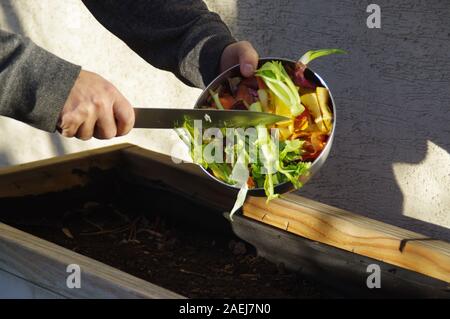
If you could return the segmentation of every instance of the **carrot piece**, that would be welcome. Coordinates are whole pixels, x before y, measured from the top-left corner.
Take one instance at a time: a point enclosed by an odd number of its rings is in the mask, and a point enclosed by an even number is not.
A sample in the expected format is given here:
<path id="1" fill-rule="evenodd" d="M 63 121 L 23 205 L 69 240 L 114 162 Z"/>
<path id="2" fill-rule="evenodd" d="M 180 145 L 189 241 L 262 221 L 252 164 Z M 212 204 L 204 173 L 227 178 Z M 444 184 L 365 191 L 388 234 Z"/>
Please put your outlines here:
<path id="1" fill-rule="evenodd" d="M 255 183 L 252 177 L 250 176 L 249 175 L 247 182 L 247 184 L 249 188 L 253 188 L 255 187 Z"/>
<path id="2" fill-rule="evenodd" d="M 219 99 L 221 103 L 225 110 L 226 109 L 231 109 L 232 107 L 235 103 L 236 102 L 234 98 L 230 95 L 227 94 L 222 97 L 219 98 Z"/>

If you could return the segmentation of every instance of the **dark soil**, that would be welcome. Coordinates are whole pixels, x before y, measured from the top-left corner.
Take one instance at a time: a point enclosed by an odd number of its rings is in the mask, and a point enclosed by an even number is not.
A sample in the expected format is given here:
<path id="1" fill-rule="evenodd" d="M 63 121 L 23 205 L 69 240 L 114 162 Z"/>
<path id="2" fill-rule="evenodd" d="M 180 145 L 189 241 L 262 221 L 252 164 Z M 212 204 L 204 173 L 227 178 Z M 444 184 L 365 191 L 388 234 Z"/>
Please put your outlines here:
<path id="1" fill-rule="evenodd" d="M 121 182 L 110 176 L 85 187 L 56 193 L 12 199 L 0 199 L 0 221 L 122 270 L 133 275 L 191 298 L 308 298 L 327 297 L 325 289 L 294 272 L 287 270 L 282 264 L 276 265 L 256 255 L 255 249 L 235 236 L 230 229 L 228 221 L 221 214 L 162 188 L 149 188 Z"/>

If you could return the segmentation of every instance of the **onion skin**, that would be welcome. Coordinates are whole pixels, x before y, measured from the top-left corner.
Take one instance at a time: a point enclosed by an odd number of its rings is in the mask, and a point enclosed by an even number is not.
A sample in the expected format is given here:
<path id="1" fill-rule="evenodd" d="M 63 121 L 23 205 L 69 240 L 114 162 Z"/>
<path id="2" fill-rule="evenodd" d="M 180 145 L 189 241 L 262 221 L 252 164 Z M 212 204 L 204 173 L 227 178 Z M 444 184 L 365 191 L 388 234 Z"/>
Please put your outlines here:
<path id="1" fill-rule="evenodd" d="M 294 83 L 298 86 L 303 88 L 316 89 L 316 88 L 318 86 L 306 79 L 304 73 L 307 67 L 306 65 L 300 62 L 297 62 L 293 73 L 293 77 Z"/>

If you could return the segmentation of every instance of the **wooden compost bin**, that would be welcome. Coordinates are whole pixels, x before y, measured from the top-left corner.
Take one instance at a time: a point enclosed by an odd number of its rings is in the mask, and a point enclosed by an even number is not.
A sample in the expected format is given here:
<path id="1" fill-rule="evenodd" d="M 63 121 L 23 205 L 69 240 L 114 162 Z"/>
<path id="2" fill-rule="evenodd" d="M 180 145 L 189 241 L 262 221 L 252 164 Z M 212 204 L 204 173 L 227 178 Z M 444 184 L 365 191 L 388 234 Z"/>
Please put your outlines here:
<path id="1" fill-rule="evenodd" d="M 275 263 L 283 263 L 288 267 L 325 283 L 340 296 L 397 297 L 431 297 L 450 298 L 450 244 L 310 200 L 294 194 L 289 194 L 266 205 L 264 198 L 248 198 L 241 213 L 235 216 L 231 226 L 236 235 L 256 248 L 259 255 Z M 176 165 L 170 157 L 129 144 L 113 146 L 2 169 L 0 171 L 0 198 L 15 198 L 61 191 L 88 184 L 90 176 L 87 172 L 93 168 L 103 170 L 118 168 L 118 178 L 123 178 L 142 185 L 160 183 L 168 185 L 177 192 L 225 213 L 232 206 L 236 193 L 224 188 L 203 175 L 198 166 L 186 163 Z M 29 298 L 181 298 L 183 296 L 92 259 L 7 225 L 0 223 L 0 283 L 0 289 L 16 289 L 8 295 Z M 69 289 L 66 285 L 66 267 L 70 264 L 79 264 L 83 273 L 83 289 Z M 382 289 L 368 289 L 366 283 L 368 275 L 367 268 L 369 264 L 378 264 L 381 270 Z"/>

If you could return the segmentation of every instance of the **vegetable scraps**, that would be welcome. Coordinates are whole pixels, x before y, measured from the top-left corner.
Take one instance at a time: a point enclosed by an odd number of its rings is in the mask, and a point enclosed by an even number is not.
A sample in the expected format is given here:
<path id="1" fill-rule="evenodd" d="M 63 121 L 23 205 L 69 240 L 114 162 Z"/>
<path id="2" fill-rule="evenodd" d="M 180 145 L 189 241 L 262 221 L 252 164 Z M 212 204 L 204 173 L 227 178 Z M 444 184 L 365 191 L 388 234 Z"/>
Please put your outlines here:
<path id="1" fill-rule="evenodd" d="M 302 187 L 302 176 L 307 176 L 311 165 L 318 157 L 326 145 L 333 127 L 333 116 L 330 105 L 330 96 L 327 88 L 319 86 L 306 78 L 305 72 L 309 63 L 316 58 L 332 54 L 341 54 L 346 52 L 339 49 L 327 49 L 306 52 L 294 66 L 285 65 L 280 61 L 273 60 L 265 63 L 249 78 L 234 77 L 227 79 L 214 91 L 210 90 L 206 108 L 233 110 L 247 110 L 274 113 L 291 119 L 269 126 L 259 125 L 251 131 L 244 134 L 242 130 L 232 129 L 233 143 L 222 150 L 223 141 L 216 137 L 201 138 L 192 123 L 185 122 L 183 128 L 177 130 L 180 137 L 189 146 L 194 162 L 201 165 L 218 179 L 228 184 L 240 188 L 235 204 L 230 213 L 230 218 L 243 205 L 248 190 L 254 188 L 263 188 L 269 201 L 280 196 L 274 192 L 275 185 L 289 181 L 297 189 Z M 217 146 L 230 161 L 206 161 L 199 153 L 211 148 L 211 144 Z M 229 130 L 221 127 L 219 137 L 228 136 Z"/>

